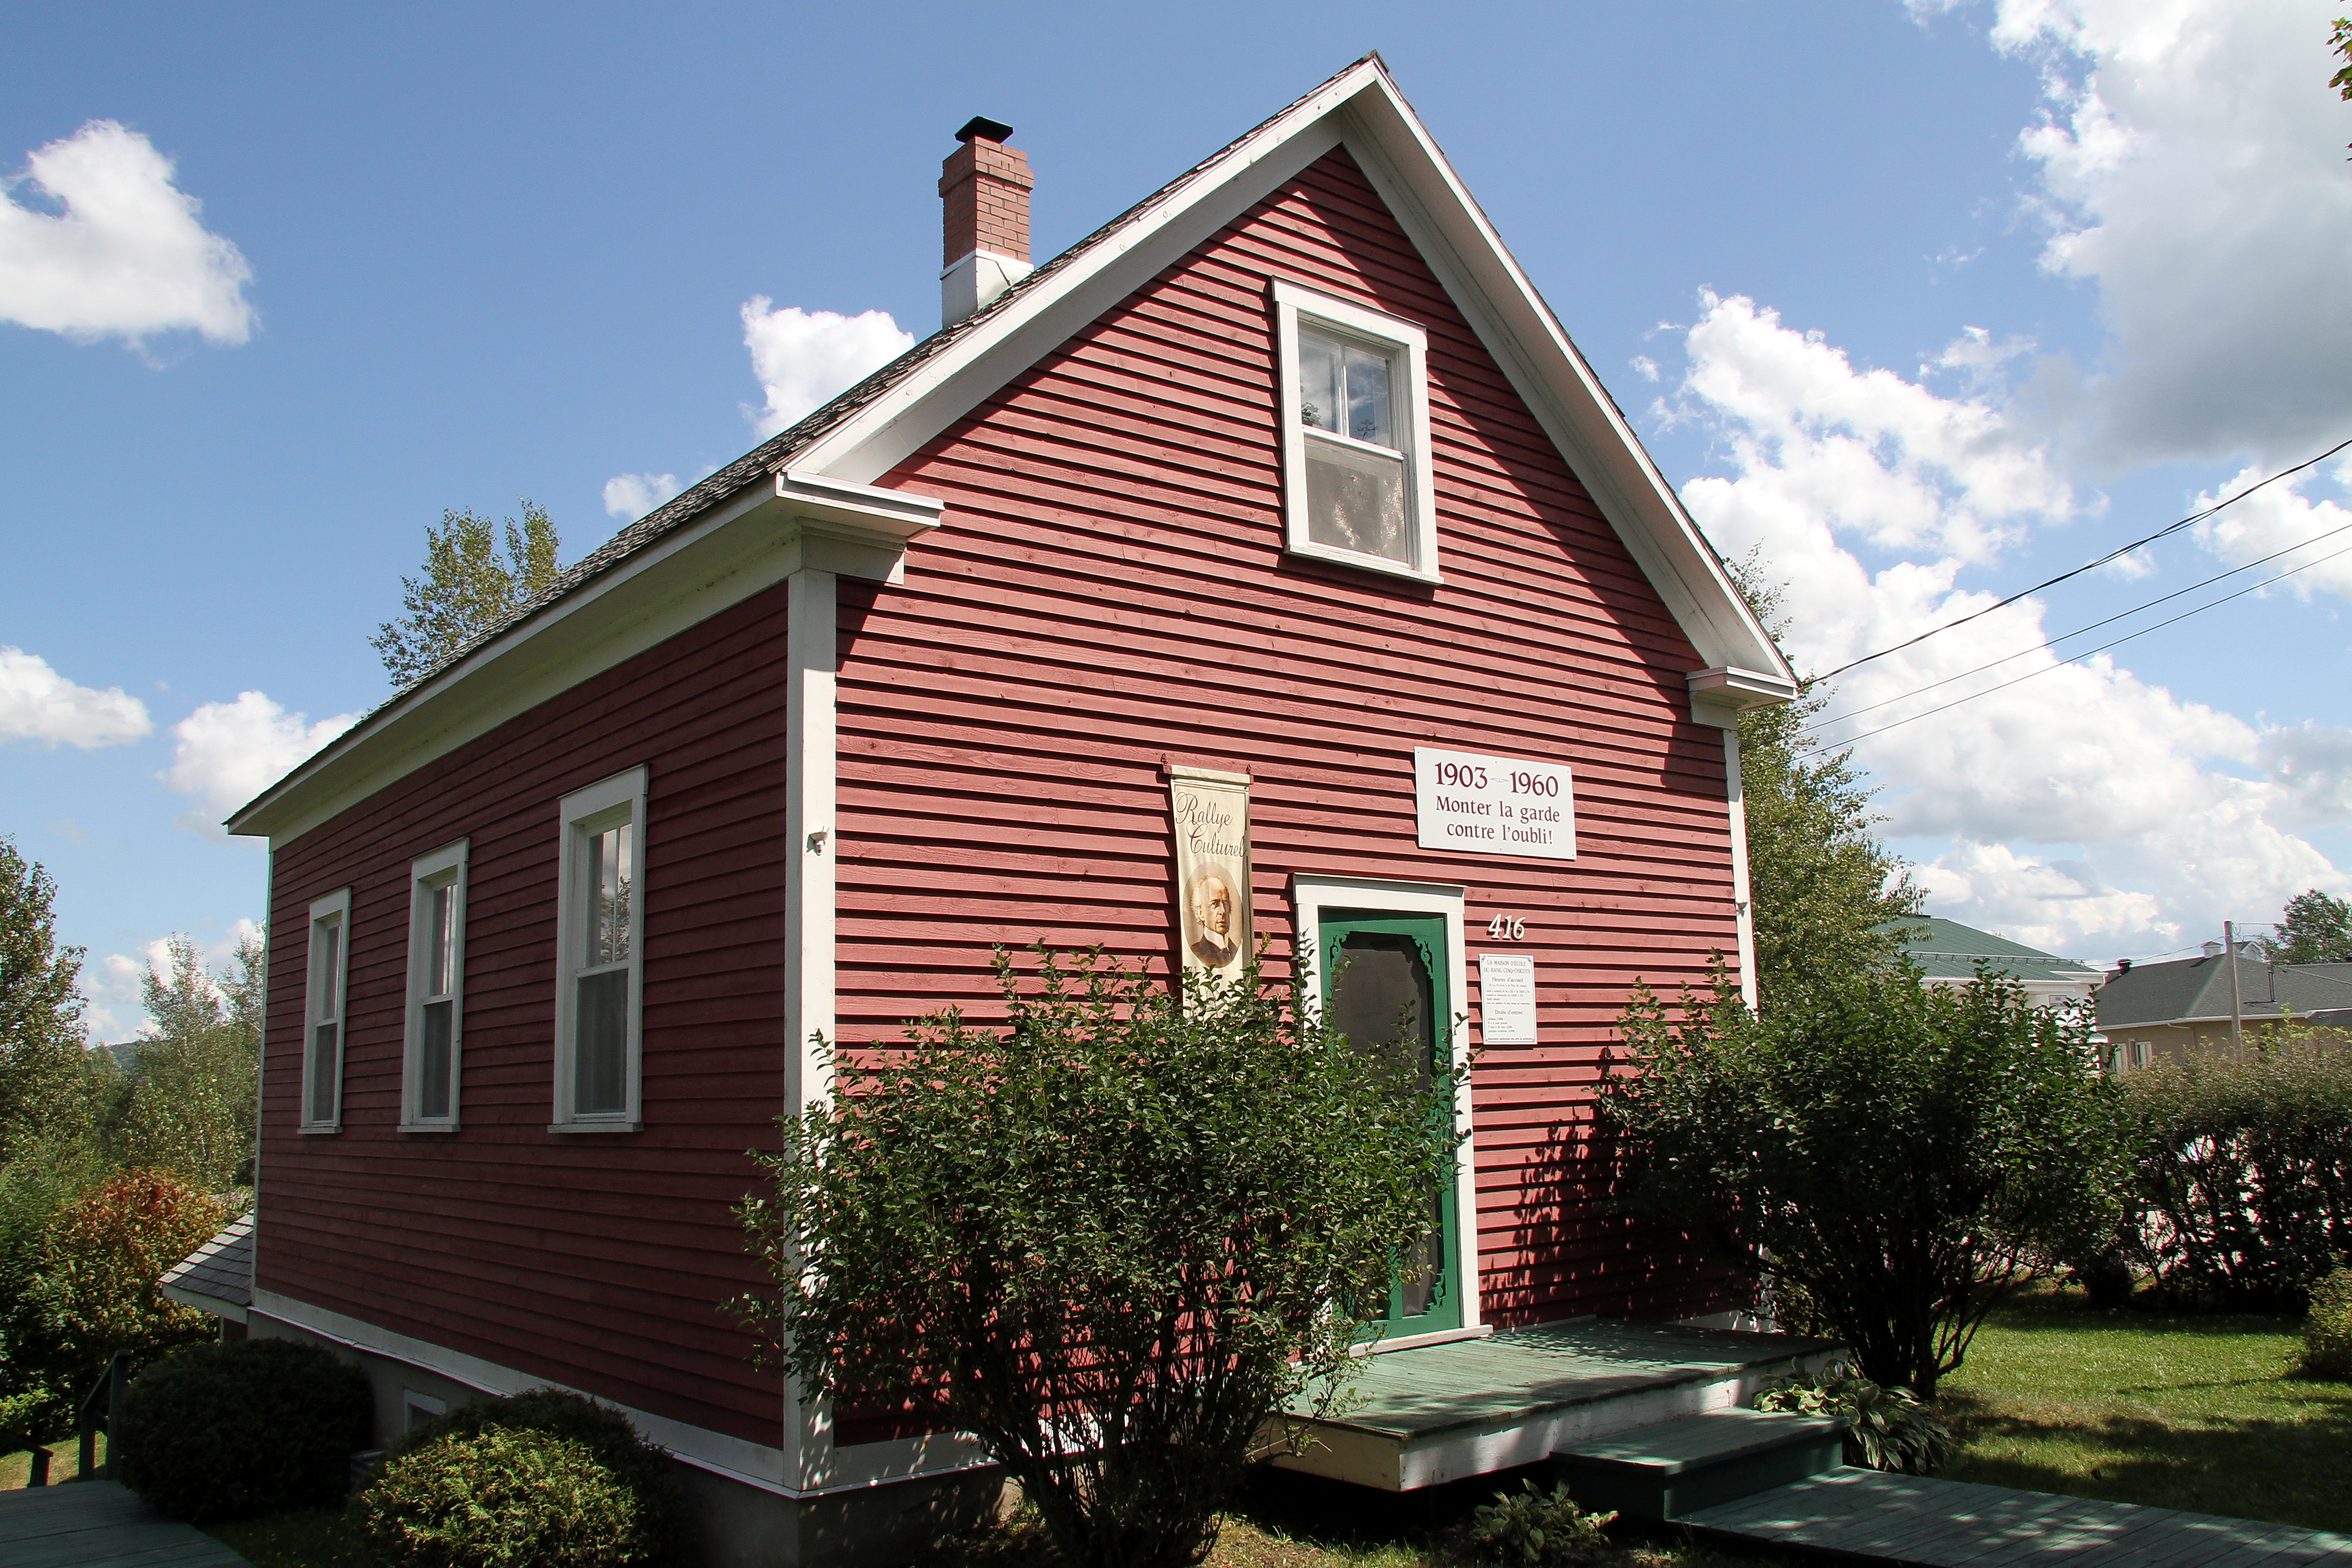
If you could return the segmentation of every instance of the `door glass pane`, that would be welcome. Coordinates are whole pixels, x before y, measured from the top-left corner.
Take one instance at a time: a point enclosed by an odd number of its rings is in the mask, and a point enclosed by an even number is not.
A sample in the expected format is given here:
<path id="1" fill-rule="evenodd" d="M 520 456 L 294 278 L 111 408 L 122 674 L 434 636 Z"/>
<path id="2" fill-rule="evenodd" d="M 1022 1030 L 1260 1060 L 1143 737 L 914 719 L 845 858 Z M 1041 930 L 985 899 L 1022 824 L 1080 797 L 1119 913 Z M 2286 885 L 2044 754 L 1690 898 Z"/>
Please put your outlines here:
<path id="1" fill-rule="evenodd" d="M 628 971 L 617 969 L 577 979 L 574 1111 L 581 1114 L 612 1114 L 625 1110 L 624 1089 Z"/>
<path id="2" fill-rule="evenodd" d="M 593 833 L 590 840 L 588 945 L 583 963 L 586 967 L 625 962 L 630 957 L 630 906 L 633 871 L 630 825 L 625 821 Z"/>
<path id="3" fill-rule="evenodd" d="M 1308 536 L 1311 542 L 1411 564 L 1412 553 L 1406 521 L 1405 468 L 1402 458 L 1308 437 L 1305 458 L 1307 494 Z"/>
<path id="4" fill-rule="evenodd" d="M 1417 1096 L 1427 1092 L 1434 1080 L 1436 1039 L 1433 984 L 1422 943 L 1402 933 L 1350 930 L 1340 938 L 1336 952 L 1326 1020 L 1360 1051 L 1398 1075 L 1400 1093 Z M 1399 1258 L 1397 1275 L 1372 1297 L 1388 1296 L 1388 1315 L 1394 1319 L 1418 1318 L 1435 1308 L 1444 1287 L 1445 1195 L 1441 1192 L 1431 1198 L 1428 1230 Z"/>
<path id="5" fill-rule="evenodd" d="M 446 1000 L 426 1003 L 423 1008 L 423 1037 L 419 1073 L 419 1116 L 428 1120 L 445 1119 L 450 1114 L 451 1064 L 455 1001 Z"/>

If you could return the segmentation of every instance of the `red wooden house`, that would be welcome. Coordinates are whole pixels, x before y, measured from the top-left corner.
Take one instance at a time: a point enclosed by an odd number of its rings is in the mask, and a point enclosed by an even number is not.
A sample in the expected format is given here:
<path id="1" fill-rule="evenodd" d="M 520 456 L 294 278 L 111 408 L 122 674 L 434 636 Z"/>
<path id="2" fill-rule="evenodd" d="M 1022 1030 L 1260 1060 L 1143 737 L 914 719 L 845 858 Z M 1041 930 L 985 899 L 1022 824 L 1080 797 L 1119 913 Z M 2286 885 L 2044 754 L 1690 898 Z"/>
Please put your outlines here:
<path id="1" fill-rule="evenodd" d="M 731 1214 L 779 1113 L 822 1089 L 807 1040 L 885 1041 L 947 1003 L 988 1016 L 993 946 L 1102 944 L 1160 965 L 1223 963 L 1256 931 L 1276 958 L 1353 956 L 1334 1016 L 1407 994 L 1480 1047 L 1459 1179 L 1432 1246 L 1436 1279 L 1397 1302 L 1387 1347 L 1424 1357 L 1567 1319 L 1692 1321 L 1738 1305 L 1704 1268 L 1596 1212 L 1573 1175 L 1574 1131 L 1631 985 L 1702 980 L 1715 952 L 1749 969 L 1736 712 L 1792 694 L 1790 671 L 1608 395 L 1375 58 L 1359 63 L 1038 268 L 1027 263 L 1027 159 L 979 121 L 946 164 L 945 326 L 887 368 L 595 549 L 545 595 L 360 722 L 233 818 L 272 846 L 268 1019 L 251 1331 L 322 1338 L 373 1369 L 387 1424 L 483 1392 L 561 1384 L 619 1405 L 687 1467 L 720 1561 L 848 1561 L 863 1531 L 982 1473 L 961 1440 L 862 1428 L 755 1369 L 722 1302 L 759 1282 Z M 1488 1414 L 1482 1426 L 1426 1441 L 1367 1426 L 1334 1436 L 1333 1473 L 1402 1487 L 1535 1457 L 1567 1426 Z"/>

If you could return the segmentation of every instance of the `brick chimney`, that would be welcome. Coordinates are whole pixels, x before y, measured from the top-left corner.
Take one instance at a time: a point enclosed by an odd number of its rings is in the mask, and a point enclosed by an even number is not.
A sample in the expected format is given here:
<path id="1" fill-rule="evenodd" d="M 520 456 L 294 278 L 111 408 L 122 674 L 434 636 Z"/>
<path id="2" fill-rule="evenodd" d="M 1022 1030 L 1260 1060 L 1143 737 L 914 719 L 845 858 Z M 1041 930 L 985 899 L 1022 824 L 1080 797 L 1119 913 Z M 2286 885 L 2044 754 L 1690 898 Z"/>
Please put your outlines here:
<path id="1" fill-rule="evenodd" d="M 961 146 L 944 162 L 939 187 L 943 203 L 942 325 L 951 325 L 993 301 L 1013 283 L 1031 271 L 1029 236 L 1030 191 L 1034 182 L 1024 153 L 1003 145 L 1012 127 L 977 116 L 955 133 Z"/>

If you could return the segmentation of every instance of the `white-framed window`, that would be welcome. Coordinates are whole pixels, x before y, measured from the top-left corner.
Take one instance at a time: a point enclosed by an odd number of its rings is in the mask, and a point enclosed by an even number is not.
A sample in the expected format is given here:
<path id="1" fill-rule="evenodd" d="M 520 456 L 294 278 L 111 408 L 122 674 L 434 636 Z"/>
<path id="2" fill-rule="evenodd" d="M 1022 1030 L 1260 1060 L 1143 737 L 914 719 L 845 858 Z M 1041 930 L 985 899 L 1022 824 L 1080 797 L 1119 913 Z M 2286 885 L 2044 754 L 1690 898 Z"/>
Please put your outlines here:
<path id="1" fill-rule="evenodd" d="M 1413 323 L 1277 281 L 1271 289 L 1277 347 L 1277 390 L 1283 438 L 1286 547 L 1289 552 L 1430 583 L 1441 582 L 1430 459 L 1425 332 Z"/>
<path id="2" fill-rule="evenodd" d="M 463 1021 L 465 901 L 468 841 L 461 840 L 413 861 L 402 1127 L 403 1131 L 452 1131 L 458 1128 Z"/>
<path id="3" fill-rule="evenodd" d="M 446 1413 L 446 1404 L 443 1399 L 415 1390 L 403 1388 L 403 1431 L 410 1431 Z"/>
<path id="4" fill-rule="evenodd" d="M 305 1029 L 299 1132 L 329 1133 L 340 1131 L 341 1095 L 345 1042 L 345 1001 L 352 898 L 349 887 L 315 900 L 310 907 L 306 962 Z"/>
<path id="5" fill-rule="evenodd" d="M 647 770 L 641 766 L 566 796 L 560 806 L 562 837 L 559 896 L 554 1115 L 551 1131 L 627 1131 L 640 1126 L 639 1077 L 643 914 L 641 891 Z"/>

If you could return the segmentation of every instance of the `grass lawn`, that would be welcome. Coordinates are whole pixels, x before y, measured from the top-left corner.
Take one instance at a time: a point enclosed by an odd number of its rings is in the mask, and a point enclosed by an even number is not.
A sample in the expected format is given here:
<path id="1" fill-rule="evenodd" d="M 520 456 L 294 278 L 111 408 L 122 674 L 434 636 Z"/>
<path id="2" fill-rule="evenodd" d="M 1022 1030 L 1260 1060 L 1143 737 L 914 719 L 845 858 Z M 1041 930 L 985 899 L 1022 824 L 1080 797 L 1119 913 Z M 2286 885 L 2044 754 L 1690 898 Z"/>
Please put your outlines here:
<path id="1" fill-rule="evenodd" d="M 56 1484 L 76 1478 L 79 1473 L 79 1438 L 68 1437 L 48 1446 L 54 1457 L 49 1476 L 50 1484 Z M 0 1491 L 25 1489 L 29 1479 L 32 1456 L 27 1450 L 0 1458 Z M 103 1465 L 106 1449 L 106 1436 L 101 1432 L 96 1438 L 97 1463 Z"/>
<path id="2" fill-rule="evenodd" d="M 2270 1316 L 2172 1315 L 2129 1309 L 2096 1311 L 2070 1291 L 2037 1292 L 1995 1313 L 1979 1335 L 1963 1368 L 1942 1384 L 1943 1403 L 1963 1447 L 1947 1478 L 2342 1531 L 2352 1531 L 2352 1384 L 2305 1380 L 2290 1370 L 2300 1342 L 2296 1320 Z"/>

